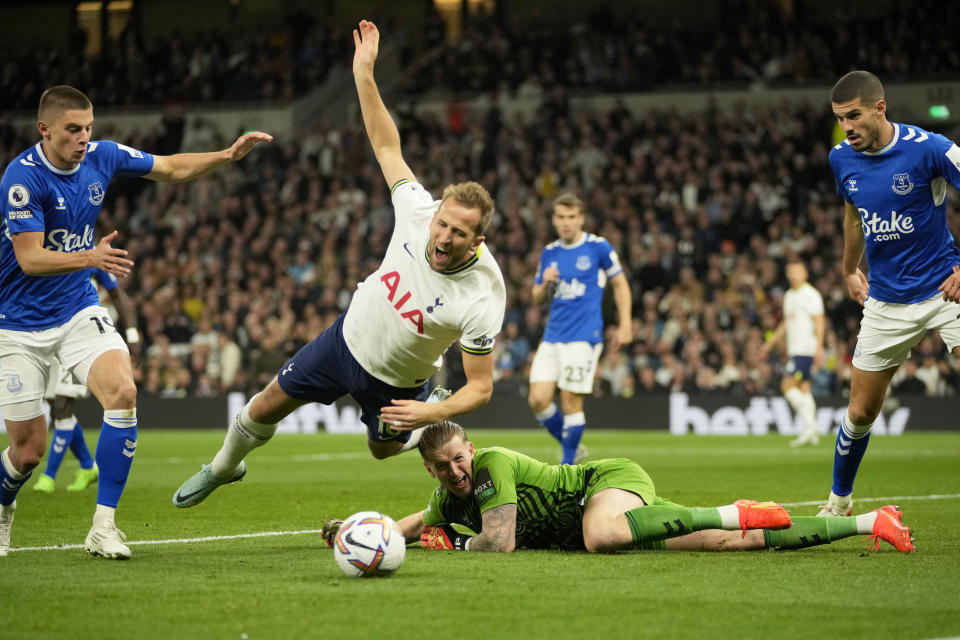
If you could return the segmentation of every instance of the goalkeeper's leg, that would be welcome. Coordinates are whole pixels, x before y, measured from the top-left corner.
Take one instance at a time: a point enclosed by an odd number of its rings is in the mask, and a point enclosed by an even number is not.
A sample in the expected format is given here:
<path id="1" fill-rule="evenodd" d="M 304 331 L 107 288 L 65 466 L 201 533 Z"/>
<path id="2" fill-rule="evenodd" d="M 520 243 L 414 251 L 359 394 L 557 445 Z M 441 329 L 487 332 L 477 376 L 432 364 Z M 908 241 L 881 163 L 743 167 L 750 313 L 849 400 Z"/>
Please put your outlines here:
<path id="1" fill-rule="evenodd" d="M 789 514 L 780 505 L 770 502 L 761 503 L 750 500 L 740 500 L 733 504 L 710 508 L 690 508 L 658 498 L 650 505 L 633 509 L 625 513 L 635 547 L 642 548 L 659 548 L 659 541 L 705 530 L 740 531 L 740 538 L 745 538 L 748 530 L 761 529 L 785 529 L 791 525 Z"/>

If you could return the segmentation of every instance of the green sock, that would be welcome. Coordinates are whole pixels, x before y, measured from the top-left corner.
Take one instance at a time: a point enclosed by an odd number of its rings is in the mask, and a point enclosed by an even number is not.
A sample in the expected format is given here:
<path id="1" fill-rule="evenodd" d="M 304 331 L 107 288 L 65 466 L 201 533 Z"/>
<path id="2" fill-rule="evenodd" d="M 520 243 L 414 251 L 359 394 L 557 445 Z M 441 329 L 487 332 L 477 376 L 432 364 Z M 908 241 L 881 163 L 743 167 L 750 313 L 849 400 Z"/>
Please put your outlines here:
<path id="1" fill-rule="evenodd" d="M 857 525 L 855 516 L 838 517 L 796 516 L 792 518 L 793 525 L 789 528 L 782 530 L 763 530 L 764 537 L 767 548 L 784 550 L 791 549 L 796 549 L 826 544 L 836 540 L 852 536 L 857 534 Z"/>
<path id="2" fill-rule="evenodd" d="M 721 517 L 716 508 L 690 508 L 658 498 L 654 504 L 634 509 L 625 513 L 636 548 L 650 548 L 648 543 L 687 534 L 693 531 L 722 528 Z"/>

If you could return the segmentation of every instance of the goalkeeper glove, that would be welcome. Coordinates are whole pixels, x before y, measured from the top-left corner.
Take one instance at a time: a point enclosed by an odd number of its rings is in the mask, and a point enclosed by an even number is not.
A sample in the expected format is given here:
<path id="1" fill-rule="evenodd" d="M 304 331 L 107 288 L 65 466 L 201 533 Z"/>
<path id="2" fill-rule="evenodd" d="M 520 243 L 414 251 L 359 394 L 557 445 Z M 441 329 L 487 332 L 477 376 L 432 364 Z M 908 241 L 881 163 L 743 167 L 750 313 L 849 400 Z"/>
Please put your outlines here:
<path id="1" fill-rule="evenodd" d="M 328 546 L 332 548 L 335 537 L 343 523 L 343 519 L 334 518 L 330 518 L 323 523 L 321 531 L 321 535 Z"/>
<path id="2" fill-rule="evenodd" d="M 420 538 L 422 548 L 430 550 L 466 550 L 467 543 L 473 536 L 466 535 L 458 532 L 449 524 L 435 525 L 437 526 L 428 525 L 424 526 Z"/>

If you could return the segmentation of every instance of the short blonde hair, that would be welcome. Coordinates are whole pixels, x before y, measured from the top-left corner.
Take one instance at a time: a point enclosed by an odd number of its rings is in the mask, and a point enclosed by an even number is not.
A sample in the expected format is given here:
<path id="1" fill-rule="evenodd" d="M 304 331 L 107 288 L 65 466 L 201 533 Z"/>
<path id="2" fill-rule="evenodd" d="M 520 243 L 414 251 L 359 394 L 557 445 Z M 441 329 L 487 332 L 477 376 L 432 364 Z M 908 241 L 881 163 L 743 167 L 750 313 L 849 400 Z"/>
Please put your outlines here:
<path id="1" fill-rule="evenodd" d="M 445 420 L 424 427 L 418 445 L 418 449 L 421 455 L 424 459 L 434 451 L 438 449 L 453 439 L 458 436 L 462 438 L 464 442 L 468 442 L 467 436 L 464 430 L 458 423 L 449 420 Z"/>
<path id="2" fill-rule="evenodd" d="M 449 185 L 444 190 L 442 196 L 442 202 L 450 198 L 459 204 L 468 208 L 478 208 L 481 213 L 481 218 L 476 228 L 477 236 L 483 236 L 493 216 L 494 202 L 488 191 L 479 183 L 472 181 L 468 181 Z"/>
<path id="3" fill-rule="evenodd" d="M 571 193 L 564 193 L 554 199 L 553 204 L 554 209 L 557 205 L 578 209 L 581 214 L 585 214 L 585 209 L 583 200 Z"/>

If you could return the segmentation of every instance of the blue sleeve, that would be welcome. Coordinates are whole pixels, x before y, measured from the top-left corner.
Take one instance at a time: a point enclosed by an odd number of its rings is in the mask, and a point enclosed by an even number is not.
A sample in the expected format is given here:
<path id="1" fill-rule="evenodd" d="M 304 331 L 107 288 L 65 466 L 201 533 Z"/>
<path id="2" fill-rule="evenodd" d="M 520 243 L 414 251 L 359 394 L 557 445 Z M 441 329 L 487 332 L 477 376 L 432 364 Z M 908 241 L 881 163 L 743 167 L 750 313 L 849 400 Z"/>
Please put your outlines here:
<path id="1" fill-rule="evenodd" d="M 109 153 L 114 174 L 124 176 L 142 176 L 152 171 L 154 163 L 153 155 L 122 144 L 107 140 L 98 141 L 98 146 Z"/>
<path id="2" fill-rule="evenodd" d="M 957 189 L 960 190 L 960 147 L 944 136 L 937 134 L 933 134 L 931 142 L 935 143 L 936 152 L 933 154 L 934 172 L 940 175 Z"/>
<path id="3" fill-rule="evenodd" d="M 111 291 L 117 288 L 118 284 L 118 280 L 115 276 L 100 269 L 96 268 L 92 270 L 93 272 L 93 276 L 102 287 L 107 291 Z"/>
<path id="4" fill-rule="evenodd" d="M 597 245 L 598 256 L 597 257 L 599 265 L 603 270 L 607 270 L 614 266 L 615 262 L 612 256 L 615 254 L 611 244 L 605 238 L 601 238 Z"/>
<path id="5" fill-rule="evenodd" d="M 9 233 L 13 234 L 25 232 L 44 231 L 45 227 L 44 212 L 44 205 L 48 197 L 47 190 L 41 180 L 37 179 L 35 167 L 22 165 L 18 162 L 13 162 L 5 173 L 0 184 L 0 190 L 5 198 L 4 207 L 4 217 Z"/>
<path id="6" fill-rule="evenodd" d="M 835 186 L 837 195 L 842 198 L 845 202 L 850 202 L 849 198 L 843 190 L 843 180 L 841 168 L 838 166 L 839 162 L 839 145 L 833 148 L 829 154 L 828 159 L 830 167 L 835 179 Z"/>

